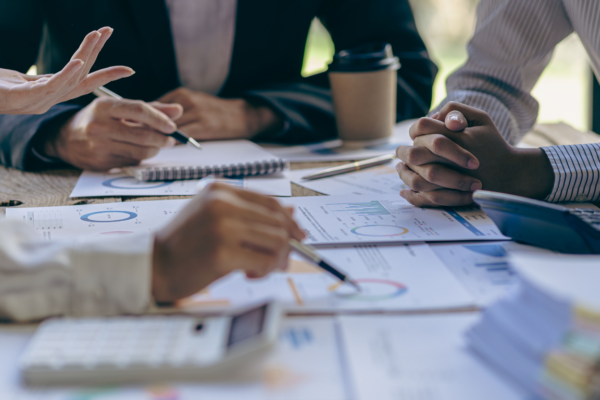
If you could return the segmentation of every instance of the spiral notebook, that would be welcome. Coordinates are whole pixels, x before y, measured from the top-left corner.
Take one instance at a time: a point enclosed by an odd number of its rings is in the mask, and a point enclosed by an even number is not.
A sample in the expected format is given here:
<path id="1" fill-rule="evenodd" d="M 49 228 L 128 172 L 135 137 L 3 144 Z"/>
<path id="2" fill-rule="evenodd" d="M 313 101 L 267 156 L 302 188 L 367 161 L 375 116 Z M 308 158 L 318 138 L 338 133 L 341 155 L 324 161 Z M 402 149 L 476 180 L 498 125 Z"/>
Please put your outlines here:
<path id="1" fill-rule="evenodd" d="M 211 175 L 221 176 L 225 177 L 266 175 L 283 171 L 289 165 L 286 161 L 270 153 L 259 146 L 247 140 L 233 140 L 229 141 L 223 141 L 203 142 L 201 151 L 195 148 L 181 145 L 170 148 L 164 148 L 154 157 L 144 161 L 136 167 L 130 167 L 125 170 L 139 181 L 160 181 L 198 179 Z"/>

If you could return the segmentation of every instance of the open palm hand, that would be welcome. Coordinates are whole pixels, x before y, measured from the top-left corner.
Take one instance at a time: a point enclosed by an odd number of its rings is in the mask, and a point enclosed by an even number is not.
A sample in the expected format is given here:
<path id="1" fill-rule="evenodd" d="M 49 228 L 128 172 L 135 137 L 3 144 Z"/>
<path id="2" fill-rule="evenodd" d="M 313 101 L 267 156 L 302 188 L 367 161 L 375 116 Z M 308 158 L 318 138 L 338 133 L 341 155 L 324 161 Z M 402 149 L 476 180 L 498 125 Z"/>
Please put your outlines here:
<path id="1" fill-rule="evenodd" d="M 112 81 L 130 76 L 135 72 L 131 69 L 123 66 L 116 66 L 89 73 L 99 53 L 112 33 L 112 28 L 105 27 L 87 35 L 69 63 L 60 71 L 55 74 L 31 76 L 10 70 L 0 69 L 0 114 L 42 114 L 55 104 L 69 100 L 90 93 L 95 89 Z"/>

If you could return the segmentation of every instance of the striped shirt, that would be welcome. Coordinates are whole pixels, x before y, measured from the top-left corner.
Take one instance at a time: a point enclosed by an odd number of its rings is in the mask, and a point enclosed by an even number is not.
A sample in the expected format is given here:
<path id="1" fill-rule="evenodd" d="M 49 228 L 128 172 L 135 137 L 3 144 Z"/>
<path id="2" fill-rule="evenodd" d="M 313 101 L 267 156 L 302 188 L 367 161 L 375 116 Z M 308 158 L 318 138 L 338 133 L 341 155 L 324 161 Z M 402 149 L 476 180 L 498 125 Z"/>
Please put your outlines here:
<path id="1" fill-rule="evenodd" d="M 533 126 L 539 113 L 539 104 L 531 95 L 531 91 L 549 62 L 556 45 L 573 32 L 578 34 L 588 54 L 595 73 L 600 77 L 600 0 L 481 0 L 478 9 L 478 20 L 475 34 L 468 46 L 469 58 L 465 65 L 450 76 L 447 82 L 448 96 L 438 108 L 449 101 L 457 101 L 484 110 L 490 115 L 502 134 L 509 143 L 516 144 Z M 555 175 L 553 190 L 546 200 L 554 202 L 569 201 L 594 201 L 600 199 L 600 144 L 556 146 L 543 148 L 551 162 Z"/>

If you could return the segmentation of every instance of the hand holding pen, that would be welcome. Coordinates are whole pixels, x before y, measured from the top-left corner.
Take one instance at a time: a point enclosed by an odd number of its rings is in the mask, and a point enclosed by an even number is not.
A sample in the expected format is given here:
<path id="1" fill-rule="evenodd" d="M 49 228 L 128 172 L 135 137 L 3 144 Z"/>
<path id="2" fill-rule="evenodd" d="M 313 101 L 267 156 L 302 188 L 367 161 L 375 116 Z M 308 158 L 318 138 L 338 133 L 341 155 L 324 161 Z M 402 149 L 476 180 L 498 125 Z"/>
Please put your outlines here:
<path id="1" fill-rule="evenodd" d="M 201 145 L 194 139 L 188 136 L 179 130 L 174 130 L 176 131 L 167 135 L 172 137 L 179 142 L 183 144 L 190 144 L 194 147 L 200 150 L 202 149 Z M 121 96 L 110 90 L 102 86 L 93 91 L 94 94 L 99 97 L 109 97 L 115 99 L 123 99 Z"/>

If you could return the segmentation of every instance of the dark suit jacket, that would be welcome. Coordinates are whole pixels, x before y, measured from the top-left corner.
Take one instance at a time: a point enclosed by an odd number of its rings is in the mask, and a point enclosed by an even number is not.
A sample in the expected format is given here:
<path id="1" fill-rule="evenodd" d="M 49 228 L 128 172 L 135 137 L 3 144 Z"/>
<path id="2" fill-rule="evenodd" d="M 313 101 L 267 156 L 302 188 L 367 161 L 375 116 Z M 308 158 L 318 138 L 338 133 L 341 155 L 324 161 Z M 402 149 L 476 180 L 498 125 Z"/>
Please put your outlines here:
<path id="1" fill-rule="evenodd" d="M 433 84 L 437 69 L 430 59 L 416 28 L 408 0 L 238 0 L 237 20 L 230 73 L 220 97 L 241 97 L 266 103 L 285 116 L 290 125 L 287 131 L 256 138 L 288 144 L 318 141 L 334 137 L 336 131 L 327 75 L 322 73 L 305 79 L 301 75 L 305 46 L 310 24 L 314 17 L 319 17 L 331 34 L 337 50 L 350 48 L 373 41 L 388 41 L 403 64 L 399 72 L 397 120 L 423 116 L 429 110 Z M 94 69 L 117 65 L 131 66 L 137 73 L 132 77 L 111 83 L 108 87 L 126 98 L 151 101 L 180 86 L 167 9 L 164 0 L 0 0 L 0 68 L 25 71 L 36 62 L 39 74 L 56 72 L 66 64 L 87 32 L 109 25 L 116 29 L 97 60 Z M 14 116 L 0 116 L 0 163 L 23 169 L 35 169 L 45 165 L 31 150 L 32 141 L 45 135 L 62 124 L 75 112 L 94 98 L 90 95 L 66 104 L 57 105 L 44 115 Z"/>

